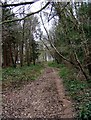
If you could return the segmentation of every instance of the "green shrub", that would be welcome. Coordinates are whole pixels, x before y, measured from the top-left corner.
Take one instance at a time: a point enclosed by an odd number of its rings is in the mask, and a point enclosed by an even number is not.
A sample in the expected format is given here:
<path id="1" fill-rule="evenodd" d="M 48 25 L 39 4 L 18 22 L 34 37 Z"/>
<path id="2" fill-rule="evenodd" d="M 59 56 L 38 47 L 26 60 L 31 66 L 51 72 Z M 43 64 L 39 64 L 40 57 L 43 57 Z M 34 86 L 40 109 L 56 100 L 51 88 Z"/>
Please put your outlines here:
<path id="1" fill-rule="evenodd" d="M 83 81 L 76 79 L 76 73 L 74 69 L 69 70 L 66 66 L 55 63 L 49 63 L 48 65 L 52 67 L 56 67 L 61 69 L 60 70 L 59 74 L 62 79 L 63 77 L 63 81 L 65 88 L 66 89 L 67 89 L 69 95 L 71 96 L 75 103 L 75 107 L 77 112 L 77 119 L 80 120 L 90 120 L 91 118 L 91 97 L 90 88 L 87 86 L 89 86 L 87 82 L 83 80 Z"/>
<path id="2" fill-rule="evenodd" d="M 77 80 L 75 75 L 74 74 L 74 70 L 70 70 L 66 67 L 64 67 L 60 69 L 60 74 L 59 74 L 61 78 L 62 76 L 63 80 L 65 86 L 69 92 L 69 94 L 77 104 L 76 103 L 77 114 L 77 118 L 80 120 L 89 120 L 91 117 L 91 102 L 89 101 L 90 97 L 90 88 L 88 88 L 88 83 L 85 81 Z"/>
<path id="3" fill-rule="evenodd" d="M 59 64 L 56 62 L 48 62 L 48 66 L 51 67 L 60 68 L 64 66 L 64 64 Z"/>
<path id="4" fill-rule="evenodd" d="M 29 67 L 27 66 L 20 67 L 14 68 L 10 67 L 8 68 L 4 68 L 2 71 L 2 78 L 3 88 L 8 87 L 8 88 L 11 87 L 13 88 L 14 86 L 14 88 L 19 87 L 28 82 L 29 81 L 33 81 L 34 80 L 40 75 L 43 68 L 43 65 L 41 64 L 37 64 L 35 65 L 30 65 Z"/>

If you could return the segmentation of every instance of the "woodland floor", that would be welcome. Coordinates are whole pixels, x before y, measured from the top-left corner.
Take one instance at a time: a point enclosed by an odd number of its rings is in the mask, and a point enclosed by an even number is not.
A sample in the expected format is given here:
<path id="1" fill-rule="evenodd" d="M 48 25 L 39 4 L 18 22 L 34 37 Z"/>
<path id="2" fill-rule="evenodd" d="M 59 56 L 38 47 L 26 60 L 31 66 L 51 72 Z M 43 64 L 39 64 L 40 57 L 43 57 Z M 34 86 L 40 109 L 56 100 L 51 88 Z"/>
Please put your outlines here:
<path id="1" fill-rule="evenodd" d="M 57 119 L 66 118 L 74 118 L 74 110 L 71 99 L 66 95 L 64 87 L 62 82 L 62 78 L 61 80 L 58 75 L 58 71 L 56 69 L 47 67 L 49 68 L 45 68 L 44 72 L 37 80 L 33 81 L 26 85 L 21 89 L 19 90 L 15 90 L 11 91 L 9 90 L 5 92 L 3 92 L 3 115 L 2 113 L 3 118 L 59 118 Z"/>

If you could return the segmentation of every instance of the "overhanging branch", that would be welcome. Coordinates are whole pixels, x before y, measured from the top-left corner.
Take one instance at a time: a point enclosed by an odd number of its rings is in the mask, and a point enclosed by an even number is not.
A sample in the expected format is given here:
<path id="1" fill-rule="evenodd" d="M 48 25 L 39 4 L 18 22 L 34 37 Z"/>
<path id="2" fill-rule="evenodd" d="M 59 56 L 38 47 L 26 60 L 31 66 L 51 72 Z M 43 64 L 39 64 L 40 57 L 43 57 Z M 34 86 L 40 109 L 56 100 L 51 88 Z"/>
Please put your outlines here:
<path id="1" fill-rule="evenodd" d="M 45 6 L 39 10 L 35 12 L 27 14 L 25 17 L 18 19 L 8 20 L 4 21 L 1 23 L 0 24 L 8 23 L 17 21 L 21 21 L 30 16 L 38 13 L 47 7 L 50 3 L 51 2 L 47 2 Z"/>
<path id="2" fill-rule="evenodd" d="M 41 17 L 42 24 L 44 28 L 44 29 L 46 32 L 49 42 L 49 43 L 54 50 L 61 58 L 69 63 L 70 63 L 75 66 L 75 68 L 79 69 L 77 68 L 79 67 L 76 67 L 74 62 L 71 61 L 61 54 L 55 46 L 51 41 L 53 39 L 51 39 L 47 30 L 44 24 L 41 13 L 40 15 L 40 19 Z"/>
<path id="3" fill-rule="evenodd" d="M 13 7 L 11 6 L 16 7 L 21 5 L 25 5 L 30 4 L 30 5 L 40 0 L 34 0 L 36 1 L 27 2 L 23 2 L 15 4 L 4 4 L 1 6 L 5 8 L 8 7 Z"/>

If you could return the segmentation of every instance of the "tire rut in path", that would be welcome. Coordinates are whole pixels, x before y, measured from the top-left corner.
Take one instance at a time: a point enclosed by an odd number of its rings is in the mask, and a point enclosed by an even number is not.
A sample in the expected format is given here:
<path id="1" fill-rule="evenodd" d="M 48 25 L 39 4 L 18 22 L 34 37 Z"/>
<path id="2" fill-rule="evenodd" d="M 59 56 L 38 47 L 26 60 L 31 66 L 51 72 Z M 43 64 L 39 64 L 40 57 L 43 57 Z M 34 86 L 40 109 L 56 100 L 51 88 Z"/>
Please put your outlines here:
<path id="1" fill-rule="evenodd" d="M 52 68 L 46 68 L 43 74 L 39 79 L 32 82 L 27 85 L 25 85 L 23 89 L 20 90 L 8 91 L 5 93 L 3 93 L 3 112 L 2 116 L 5 118 L 56 118 L 73 118 L 74 116 L 74 114 L 72 104 L 70 100 L 65 94 L 65 92 L 62 81 L 59 77 L 58 74 L 57 70 L 56 70 Z"/>

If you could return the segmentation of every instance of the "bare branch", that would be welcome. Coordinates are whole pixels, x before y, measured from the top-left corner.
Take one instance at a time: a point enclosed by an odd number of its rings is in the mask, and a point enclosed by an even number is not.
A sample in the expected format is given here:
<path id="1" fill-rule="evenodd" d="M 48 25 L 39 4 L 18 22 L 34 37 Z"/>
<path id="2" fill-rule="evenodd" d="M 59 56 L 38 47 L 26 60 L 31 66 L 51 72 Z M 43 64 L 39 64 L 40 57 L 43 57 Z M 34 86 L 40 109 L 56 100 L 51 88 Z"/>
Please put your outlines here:
<path id="1" fill-rule="evenodd" d="M 72 64 L 73 65 L 77 68 L 79 67 L 76 67 L 75 64 L 71 61 L 63 56 L 57 49 L 51 41 L 51 39 L 45 26 L 42 18 L 42 15 L 40 14 L 41 19 L 42 23 L 47 35 L 49 42 L 51 46 L 60 57 L 64 60 Z"/>
<path id="2" fill-rule="evenodd" d="M 47 2 L 45 6 L 39 10 L 35 12 L 27 14 L 25 17 L 18 19 L 8 20 L 4 21 L 1 23 L 0 24 L 8 23 L 17 21 L 21 21 L 30 16 L 38 13 L 47 7 L 50 3 L 51 2 Z"/>
<path id="3" fill-rule="evenodd" d="M 6 4 L 2 5 L 2 7 L 6 8 L 7 7 L 12 7 L 12 6 L 16 7 L 21 5 L 25 5 L 30 4 L 30 5 L 40 0 L 34 0 L 36 1 L 27 2 L 23 2 L 15 4 Z M 1 7 L 1 4 L 0 6 Z"/>

